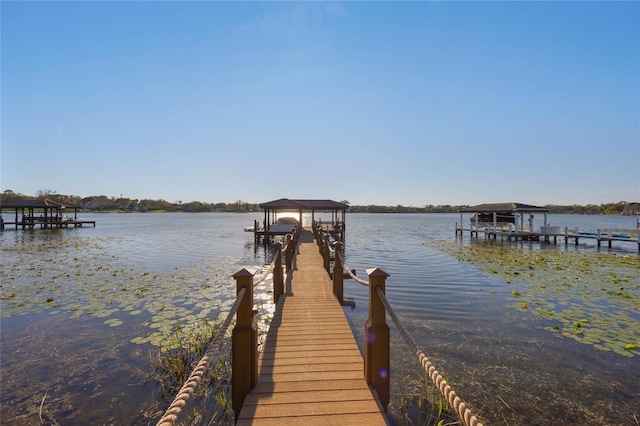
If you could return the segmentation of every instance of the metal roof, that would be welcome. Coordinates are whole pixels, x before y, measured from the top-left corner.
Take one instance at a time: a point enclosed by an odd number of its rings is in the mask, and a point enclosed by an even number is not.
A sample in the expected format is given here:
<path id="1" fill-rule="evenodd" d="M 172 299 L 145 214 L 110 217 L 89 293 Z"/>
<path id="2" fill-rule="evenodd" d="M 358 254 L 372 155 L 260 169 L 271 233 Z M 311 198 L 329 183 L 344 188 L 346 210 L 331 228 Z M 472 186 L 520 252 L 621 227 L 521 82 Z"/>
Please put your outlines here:
<path id="1" fill-rule="evenodd" d="M 294 199 L 283 198 L 260 204 L 259 206 L 264 209 L 278 209 L 307 210 L 346 210 L 350 207 L 348 205 L 331 200 L 299 199 Z"/>
<path id="2" fill-rule="evenodd" d="M 11 199 L 7 200 L 0 200 L 0 209 L 11 208 L 11 209 L 18 208 L 46 208 L 61 209 L 65 208 L 78 209 L 83 207 L 77 205 L 55 201 L 47 199 Z"/>
<path id="3" fill-rule="evenodd" d="M 459 212 L 475 213 L 484 212 L 512 213 L 519 212 L 549 212 L 548 208 L 525 204 L 512 202 L 510 203 L 493 203 L 485 204 L 459 209 Z"/>

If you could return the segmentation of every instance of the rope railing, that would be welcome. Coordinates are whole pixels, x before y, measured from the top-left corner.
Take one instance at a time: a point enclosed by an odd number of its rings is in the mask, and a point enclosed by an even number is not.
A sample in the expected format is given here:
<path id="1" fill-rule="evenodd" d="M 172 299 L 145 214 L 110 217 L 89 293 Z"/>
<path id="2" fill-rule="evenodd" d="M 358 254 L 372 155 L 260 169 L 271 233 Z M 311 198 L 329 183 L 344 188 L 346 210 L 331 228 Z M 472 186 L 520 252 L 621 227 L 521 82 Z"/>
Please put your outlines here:
<path id="1" fill-rule="evenodd" d="M 365 376 L 368 382 L 377 392 L 384 407 L 389 403 L 390 384 L 388 372 L 390 367 L 390 337 L 385 312 L 389 314 L 405 342 L 416 355 L 421 365 L 438 389 L 466 426 L 483 426 L 480 421 L 460 398 L 443 377 L 416 343 L 393 310 L 385 295 L 385 281 L 388 275 L 385 271 L 377 268 L 367 270 L 369 281 L 364 280 L 356 276 L 348 265 L 343 262 L 341 251 L 342 243 L 336 241 L 336 248 L 332 251 L 334 255 L 333 284 L 334 293 L 340 302 L 343 303 L 343 279 L 345 275 L 362 285 L 369 287 L 369 316 L 365 325 Z M 327 240 L 320 232 L 316 232 L 316 238 L 321 238 L 318 244 L 321 253 L 326 256 L 330 249 Z"/>
<path id="2" fill-rule="evenodd" d="M 406 329 L 389 303 L 382 288 L 379 287 L 375 289 L 385 309 L 392 319 L 396 327 L 399 331 L 404 341 L 416 355 L 424 370 L 430 377 L 437 388 L 454 409 L 461 420 L 463 420 L 466 426 L 483 426 L 480 421 L 457 395 L 447 382 L 445 378 L 441 375 L 419 346 L 415 342 L 412 337 Z"/>
<path id="3" fill-rule="evenodd" d="M 283 286 L 282 267 L 282 252 L 286 254 L 287 271 L 291 269 L 291 259 L 298 243 L 299 231 L 295 228 L 293 234 L 287 234 L 285 238 L 286 244 L 283 249 L 281 241 L 274 244 L 276 253 L 273 260 L 260 277 L 253 279 L 254 272 L 244 269 L 235 274 L 237 289 L 236 301 L 204 354 L 166 411 L 158 422 L 156 426 L 169 426 L 175 423 L 189 399 L 194 393 L 201 380 L 223 343 L 234 316 L 238 316 L 234 331 L 233 342 L 234 347 L 244 345 L 241 350 L 233 349 L 234 354 L 233 361 L 234 366 L 250 364 L 250 377 L 241 377 L 237 380 L 237 371 L 233 377 L 233 404 L 237 414 L 237 409 L 249 389 L 255 385 L 257 367 L 257 333 L 253 319 L 252 307 L 253 303 L 253 288 L 265 281 L 269 274 L 274 273 L 274 296 L 277 304 L 277 294 L 283 291 L 277 289 Z M 248 354 L 246 352 L 256 352 L 241 360 L 235 359 L 238 353 Z M 246 345 L 254 349 L 246 351 Z"/>
<path id="4" fill-rule="evenodd" d="M 342 263 L 342 272 L 348 276 L 356 282 L 364 286 L 369 286 L 369 281 L 363 280 L 353 273 L 353 270 L 343 261 L 342 256 L 339 252 L 336 252 L 336 256 L 339 256 Z"/>
<path id="5" fill-rule="evenodd" d="M 285 238 L 286 244 L 284 248 L 279 248 L 282 246 L 276 246 L 276 254 L 273 259 L 271 263 L 266 268 L 261 276 L 254 280 L 253 286 L 255 287 L 264 282 L 269 275 L 273 272 L 276 266 L 277 261 L 281 261 L 281 253 L 286 251 L 290 249 L 290 245 L 293 240 L 292 234 L 287 234 Z"/>
<path id="6" fill-rule="evenodd" d="M 261 276 L 254 280 L 253 286 L 256 287 L 266 280 L 267 277 L 274 271 L 276 262 L 276 256 L 274 256 L 274 260 L 267 267 Z"/>
<path id="7" fill-rule="evenodd" d="M 197 365 L 191 373 L 189 377 L 180 390 L 167 410 L 158 422 L 156 426 L 170 426 L 174 424 L 182 410 L 200 382 L 209 365 L 220 348 L 230 325 L 231 324 L 246 293 L 246 288 L 242 288 L 238 294 L 235 302 L 227 316 L 210 345 Z"/>

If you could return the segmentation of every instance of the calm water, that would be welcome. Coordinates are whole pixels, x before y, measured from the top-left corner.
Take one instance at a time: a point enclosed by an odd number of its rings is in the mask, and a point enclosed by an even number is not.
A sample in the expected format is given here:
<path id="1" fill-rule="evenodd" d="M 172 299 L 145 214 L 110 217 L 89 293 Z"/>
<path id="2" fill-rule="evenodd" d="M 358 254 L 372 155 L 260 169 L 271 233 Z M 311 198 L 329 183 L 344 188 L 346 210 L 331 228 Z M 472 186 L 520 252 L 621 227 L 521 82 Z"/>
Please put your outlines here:
<path id="1" fill-rule="evenodd" d="M 262 267 L 271 260 L 269 251 L 254 245 L 253 235 L 242 230 L 263 214 L 126 214 L 80 215 L 82 219 L 97 220 L 97 227 L 64 230 L 6 231 L 0 235 L 2 246 L 1 330 L 2 424 L 40 424 L 40 417 L 52 424 L 156 424 L 148 415 L 154 396 L 153 386 L 144 386 L 142 379 L 149 367 L 144 355 L 155 349 L 152 343 L 178 326 L 187 326 L 227 311 L 235 290 L 232 274 L 245 267 Z M 367 268 L 380 267 L 388 271 L 387 296 L 427 355 L 489 424 L 633 424 L 640 410 L 640 357 L 626 358 L 566 339 L 544 330 L 546 321 L 510 306 L 511 289 L 504 281 L 423 243 L 433 240 L 455 241 L 454 225 L 459 214 L 351 214 L 347 216 L 346 263 L 363 278 Z M 588 229 L 636 229 L 635 217 L 550 215 L 550 224 Z M 395 332 L 392 357 L 393 393 L 403 389 L 402 376 L 419 377 L 420 368 Z M 367 313 L 368 289 L 352 281 L 345 281 L 345 297 L 355 300 L 355 308 L 344 308 L 359 342 Z M 598 251 L 595 244 L 585 240 L 578 246 L 542 246 L 537 243 L 512 243 L 530 249 Z M 598 249 L 602 253 L 637 256 L 637 245 L 626 243 Z M 268 289 L 257 294 L 266 313 L 270 306 Z M 400 415 L 394 407 L 390 408 L 398 424 Z"/>

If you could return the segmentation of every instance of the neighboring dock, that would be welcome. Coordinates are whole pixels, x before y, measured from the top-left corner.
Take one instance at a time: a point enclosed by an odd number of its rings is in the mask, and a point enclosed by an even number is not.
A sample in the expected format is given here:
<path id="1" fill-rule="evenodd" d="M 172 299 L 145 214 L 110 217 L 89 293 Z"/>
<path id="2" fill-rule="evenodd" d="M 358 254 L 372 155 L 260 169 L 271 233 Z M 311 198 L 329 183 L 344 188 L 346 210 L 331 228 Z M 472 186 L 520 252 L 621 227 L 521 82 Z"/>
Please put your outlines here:
<path id="1" fill-rule="evenodd" d="M 466 232 L 477 237 L 481 234 L 488 238 L 498 238 L 519 241 L 541 241 L 557 243 L 559 237 L 564 238 L 565 245 L 572 241 L 578 246 L 580 239 L 595 240 L 599 248 L 604 242 L 611 248 L 613 242 L 629 243 L 636 244 L 640 253 L 640 242 L 638 238 L 633 238 L 627 235 L 622 235 L 609 230 L 599 229 L 594 232 L 579 232 L 578 230 L 570 231 L 568 227 L 552 226 L 548 223 L 548 209 L 541 207 L 517 203 L 501 203 L 499 204 L 484 204 L 459 210 L 460 214 L 460 223 L 456 222 L 455 229 L 456 235 Z M 534 214 L 543 214 L 544 222 L 538 229 L 534 228 Z M 468 227 L 464 227 L 464 213 L 472 213 Z M 638 218 L 636 227 L 640 232 L 640 220 Z M 525 222 L 525 215 L 529 216 Z"/>
<path id="2" fill-rule="evenodd" d="M 607 243 L 609 248 L 612 248 L 612 242 L 618 242 L 637 244 L 640 252 L 640 243 L 638 239 L 624 236 L 618 236 L 605 230 L 598 229 L 594 232 L 569 232 L 568 227 L 564 227 L 564 231 L 558 232 L 525 231 L 518 231 L 518 232 L 502 229 L 495 229 L 490 226 L 480 227 L 472 226 L 466 229 L 456 224 L 456 234 L 466 232 L 478 236 L 481 234 L 488 238 L 498 239 L 496 238 L 518 241 L 541 241 L 557 243 L 558 238 L 563 238 L 565 245 L 572 241 L 578 246 L 580 239 L 595 240 L 599 248 L 603 243 Z"/>
<path id="3" fill-rule="evenodd" d="M 259 425 L 302 424 L 306 425 L 355 424 L 379 425 L 387 423 L 383 408 L 365 381 L 363 370 L 363 359 L 340 304 L 334 295 L 331 280 L 324 269 L 322 257 L 319 253 L 310 231 L 303 231 L 300 236 L 300 243 L 291 280 L 286 283 L 285 292 L 279 303 L 259 359 L 259 372 L 257 384 L 246 398 L 237 420 L 238 425 Z"/>
<path id="4" fill-rule="evenodd" d="M 96 226 L 96 221 L 78 220 L 77 213 L 81 207 L 76 205 L 46 199 L 26 200 L 2 200 L 0 206 L 0 213 L 6 210 L 13 211 L 14 215 L 14 220 L 5 220 L 0 216 L 0 230 L 13 227 L 15 229 L 50 229 L 57 228 L 82 227 L 86 225 Z M 73 218 L 66 215 L 72 211 L 73 211 Z"/>
<path id="5" fill-rule="evenodd" d="M 85 226 L 86 225 L 96 226 L 96 221 L 65 219 L 61 220 L 51 219 L 45 220 L 41 217 L 36 217 L 24 216 L 20 221 L 6 221 L 2 220 L 0 228 L 2 231 L 7 227 L 12 227 L 15 229 L 34 229 L 38 227 L 42 229 L 61 228 L 67 228 L 72 227 L 76 228 Z"/>

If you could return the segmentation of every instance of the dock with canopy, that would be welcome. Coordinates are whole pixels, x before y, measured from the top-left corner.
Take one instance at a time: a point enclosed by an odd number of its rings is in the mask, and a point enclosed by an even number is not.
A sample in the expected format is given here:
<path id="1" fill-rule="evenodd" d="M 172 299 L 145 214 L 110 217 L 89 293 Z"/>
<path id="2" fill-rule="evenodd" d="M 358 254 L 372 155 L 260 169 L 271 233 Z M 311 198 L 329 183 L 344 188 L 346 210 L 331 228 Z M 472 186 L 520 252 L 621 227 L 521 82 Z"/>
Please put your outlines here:
<path id="1" fill-rule="evenodd" d="M 253 232 L 257 239 L 277 235 L 284 235 L 290 232 L 295 223 L 289 222 L 279 217 L 282 213 L 290 213 L 297 214 L 297 223 L 302 227 L 303 219 L 303 213 L 311 213 L 311 217 L 312 223 L 316 223 L 339 240 L 344 240 L 346 210 L 350 207 L 346 204 L 326 199 L 294 199 L 282 198 L 280 199 L 271 201 L 260 204 L 264 212 L 264 219 L 261 227 L 256 220 Z M 330 220 L 324 221 L 316 220 L 316 213 L 330 214 Z"/>

